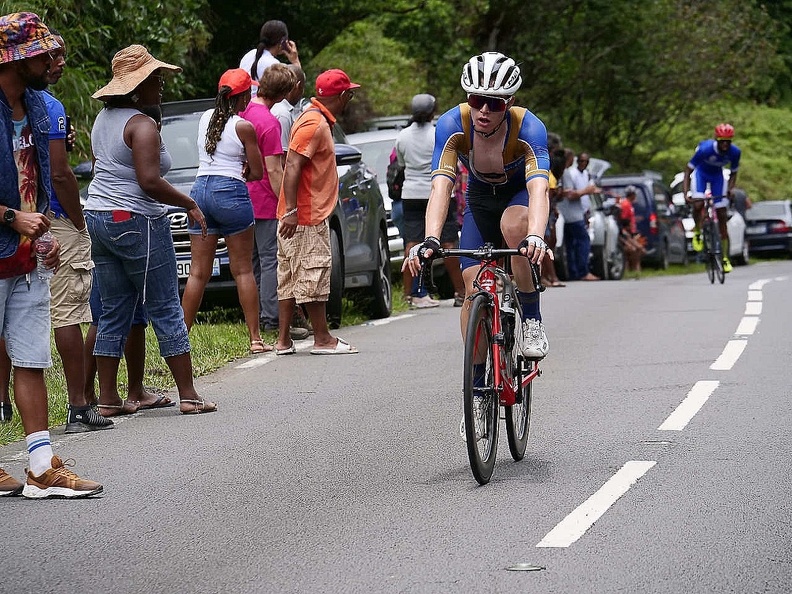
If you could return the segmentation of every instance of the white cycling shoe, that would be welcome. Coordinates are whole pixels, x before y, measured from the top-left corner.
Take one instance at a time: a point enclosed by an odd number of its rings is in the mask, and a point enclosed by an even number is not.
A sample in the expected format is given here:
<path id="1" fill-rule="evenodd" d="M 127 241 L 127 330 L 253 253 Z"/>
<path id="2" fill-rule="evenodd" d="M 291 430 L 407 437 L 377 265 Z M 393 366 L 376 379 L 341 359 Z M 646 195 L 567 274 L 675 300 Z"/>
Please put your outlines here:
<path id="1" fill-rule="evenodd" d="M 522 331 L 520 338 L 520 350 L 525 358 L 534 360 L 543 358 L 549 353 L 549 345 L 543 324 L 535 319 L 528 319 L 523 322 Z"/>

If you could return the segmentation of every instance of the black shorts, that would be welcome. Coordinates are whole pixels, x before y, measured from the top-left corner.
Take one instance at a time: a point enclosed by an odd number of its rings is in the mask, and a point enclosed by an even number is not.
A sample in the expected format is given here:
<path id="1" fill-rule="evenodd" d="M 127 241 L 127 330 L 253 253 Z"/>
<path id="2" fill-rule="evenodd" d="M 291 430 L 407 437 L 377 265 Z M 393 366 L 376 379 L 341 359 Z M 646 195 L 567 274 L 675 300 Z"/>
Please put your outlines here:
<path id="1" fill-rule="evenodd" d="M 403 207 L 403 239 L 405 244 L 414 243 L 422 243 L 426 236 L 425 225 L 425 219 L 428 200 L 418 199 L 404 199 L 402 203 Z M 440 240 L 441 244 L 458 242 L 458 226 L 456 220 L 456 204 L 453 199 L 449 204 L 448 214 L 442 229 Z"/>

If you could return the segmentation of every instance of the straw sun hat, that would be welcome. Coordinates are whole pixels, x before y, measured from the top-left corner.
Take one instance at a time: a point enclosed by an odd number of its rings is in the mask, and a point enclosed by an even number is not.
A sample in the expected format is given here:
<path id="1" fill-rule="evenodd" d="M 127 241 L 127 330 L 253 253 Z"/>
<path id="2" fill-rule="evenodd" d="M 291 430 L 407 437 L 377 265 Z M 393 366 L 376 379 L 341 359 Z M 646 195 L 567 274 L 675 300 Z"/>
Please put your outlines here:
<path id="1" fill-rule="evenodd" d="M 112 61 L 112 69 L 113 77 L 110 82 L 91 96 L 96 99 L 105 100 L 115 96 L 123 96 L 130 93 L 156 70 L 161 69 L 175 73 L 181 72 L 182 68 L 156 59 L 148 52 L 144 46 L 135 44 L 121 50 L 116 53 Z"/>

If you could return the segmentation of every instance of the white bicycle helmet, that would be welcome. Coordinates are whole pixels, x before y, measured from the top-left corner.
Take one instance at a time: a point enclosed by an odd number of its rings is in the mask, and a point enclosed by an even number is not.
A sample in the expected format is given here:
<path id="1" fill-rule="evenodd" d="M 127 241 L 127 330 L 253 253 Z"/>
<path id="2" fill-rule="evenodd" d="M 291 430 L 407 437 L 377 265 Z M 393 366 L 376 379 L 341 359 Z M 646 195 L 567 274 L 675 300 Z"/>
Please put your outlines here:
<path id="1" fill-rule="evenodd" d="M 461 79 L 461 85 L 466 93 L 483 94 L 494 96 L 507 97 L 513 96 L 520 87 L 522 82 L 519 69 L 514 60 L 498 52 L 485 52 L 470 59 L 463 68 Z"/>

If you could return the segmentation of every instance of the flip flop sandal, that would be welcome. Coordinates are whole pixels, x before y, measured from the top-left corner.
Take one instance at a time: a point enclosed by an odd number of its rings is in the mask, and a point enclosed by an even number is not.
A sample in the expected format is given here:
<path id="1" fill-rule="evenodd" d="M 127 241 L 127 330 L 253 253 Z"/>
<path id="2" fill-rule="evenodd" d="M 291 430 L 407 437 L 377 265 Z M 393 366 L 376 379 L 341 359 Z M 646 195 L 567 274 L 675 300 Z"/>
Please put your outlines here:
<path id="1" fill-rule="evenodd" d="M 175 402 L 165 395 L 161 395 L 157 400 L 150 404 L 146 405 L 139 405 L 137 410 L 143 410 L 172 407 L 175 406 Z"/>
<path id="2" fill-rule="evenodd" d="M 250 346 L 250 354 L 253 355 L 261 354 L 272 351 L 273 349 L 272 345 L 265 344 L 263 340 L 252 340 Z"/>
<path id="3" fill-rule="evenodd" d="M 139 409 L 136 405 L 133 410 L 127 407 L 128 402 L 132 407 L 130 400 L 122 399 L 120 405 L 112 405 L 98 404 L 99 414 L 105 417 L 121 416 L 135 414 Z M 116 411 L 109 414 L 103 414 L 100 409 L 107 409 L 111 411 Z"/>
<path id="4" fill-rule="evenodd" d="M 353 354 L 357 354 L 358 350 L 343 339 L 338 337 L 336 346 L 333 348 L 316 348 L 310 351 L 312 355 L 330 355 Z"/>
<path id="5" fill-rule="evenodd" d="M 296 347 L 292 339 L 290 346 L 284 349 L 279 349 L 275 348 L 275 352 L 276 356 L 287 355 L 291 355 L 296 353 Z"/>
<path id="6" fill-rule="evenodd" d="M 187 415 L 208 413 L 217 411 L 217 405 L 213 403 L 208 403 L 202 399 L 196 400 L 183 399 L 179 401 L 182 403 L 192 404 L 196 407 L 192 409 L 187 411 L 181 411 L 181 414 Z"/>

